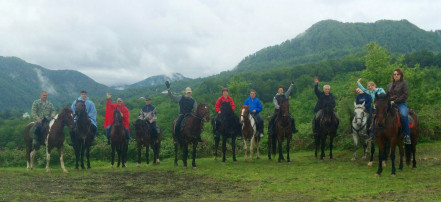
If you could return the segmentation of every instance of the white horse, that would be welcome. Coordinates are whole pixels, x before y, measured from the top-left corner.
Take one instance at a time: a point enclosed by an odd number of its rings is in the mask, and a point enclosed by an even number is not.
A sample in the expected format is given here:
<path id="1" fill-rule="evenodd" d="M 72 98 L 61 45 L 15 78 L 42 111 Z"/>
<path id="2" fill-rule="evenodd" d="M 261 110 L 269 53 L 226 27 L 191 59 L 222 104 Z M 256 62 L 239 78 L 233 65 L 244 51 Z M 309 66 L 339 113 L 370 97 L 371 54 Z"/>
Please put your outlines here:
<path id="1" fill-rule="evenodd" d="M 367 133 L 367 129 L 368 125 L 367 120 L 369 116 L 369 113 L 364 111 L 364 101 L 362 104 L 358 105 L 354 102 L 354 117 L 351 121 L 351 126 L 353 134 L 354 145 L 354 149 L 353 158 L 350 160 L 356 160 L 356 156 L 358 145 L 361 138 L 363 141 L 363 146 L 364 152 L 363 159 L 366 159 L 367 150 L 368 148 Z"/>
<path id="2" fill-rule="evenodd" d="M 249 162 L 253 161 L 253 146 L 255 146 L 256 147 L 257 159 L 260 159 L 259 149 L 260 135 L 258 134 L 257 127 L 257 123 L 254 117 L 250 114 L 249 110 L 249 106 L 242 106 L 241 110 L 240 123 L 242 123 L 242 134 L 244 145 L 244 152 L 245 150 L 244 160 L 247 161 L 247 141 L 250 141 L 250 155 Z"/>

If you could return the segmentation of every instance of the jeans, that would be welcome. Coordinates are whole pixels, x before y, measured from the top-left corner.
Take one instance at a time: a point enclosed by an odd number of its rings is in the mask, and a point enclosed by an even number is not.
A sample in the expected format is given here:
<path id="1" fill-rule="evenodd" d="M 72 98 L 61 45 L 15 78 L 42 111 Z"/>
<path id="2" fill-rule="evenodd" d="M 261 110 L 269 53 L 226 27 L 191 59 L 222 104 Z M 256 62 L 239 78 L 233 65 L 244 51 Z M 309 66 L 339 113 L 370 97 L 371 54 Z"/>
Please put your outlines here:
<path id="1" fill-rule="evenodd" d="M 407 104 L 405 103 L 397 103 L 398 110 L 399 110 L 401 115 L 401 119 L 402 127 L 406 135 L 410 135 L 409 121 L 408 118 L 408 111 Z"/>
<path id="2" fill-rule="evenodd" d="M 257 121 L 256 126 L 256 128 L 259 133 L 263 133 L 264 123 L 263 119 L 261 118 L 260 114 L 253 114 Z"/>

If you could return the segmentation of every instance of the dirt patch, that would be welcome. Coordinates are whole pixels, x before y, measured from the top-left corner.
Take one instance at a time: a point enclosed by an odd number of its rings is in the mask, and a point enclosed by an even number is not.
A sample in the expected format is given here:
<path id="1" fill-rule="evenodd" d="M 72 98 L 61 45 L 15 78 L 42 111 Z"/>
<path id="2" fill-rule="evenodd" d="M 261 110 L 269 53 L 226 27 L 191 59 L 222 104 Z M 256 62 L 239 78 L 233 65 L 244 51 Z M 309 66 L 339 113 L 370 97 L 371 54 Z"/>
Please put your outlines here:
<path id="1" fill-rule="evenodd" d="M 150 171 L 146 172 L 105 172 L 99 173 L 56 175 L 41 175 L 17 173 L 11 173 L 5 176 L 0 174 L 2 178 L 0 184 L 0 200 L 12 200 L 16 199 L 25 201 L 68 199 L 85 200 L 132 200 L 136 201 L 143 200 L 174 200 L 178 199 L 189 200 L 203 199 L 208 200 L 228 200 L 242 198 L 249 193 L 249 188 L 244 184 L 237 182 L 210 178 L 192 174 L 176 174 L 171 171 Z"/>

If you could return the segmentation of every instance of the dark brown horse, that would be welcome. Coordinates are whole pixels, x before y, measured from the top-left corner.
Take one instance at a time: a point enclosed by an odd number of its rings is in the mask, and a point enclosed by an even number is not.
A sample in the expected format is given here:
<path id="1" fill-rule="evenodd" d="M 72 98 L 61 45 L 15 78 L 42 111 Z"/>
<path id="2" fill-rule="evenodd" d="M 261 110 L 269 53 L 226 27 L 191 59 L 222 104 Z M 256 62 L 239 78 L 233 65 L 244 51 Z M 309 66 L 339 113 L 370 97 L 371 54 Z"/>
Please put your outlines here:
<path id="1" fill-rule="evenodd" d="M 286 150 L 287 152 L 287 162 L 290 162 L 290 144 L 292 137 L 292 124 L 289 111 L 289 100 L 281 96 L 280 104 L 279 105 L 280 107 L 275 116 L 276 116 L 273 135 L 268 136 L 268 156 L 271 160 L 271 149 L 274 156 L 276 153 L 276 148 L 278 148 L 279 156 L 278 161 L 279 163 L 286 158 L 283 157 L 282 147 L 283 142 L 286 138 L 287 142 Z M 276 140 L 278 144 L 276 145 Z"/>
<path id="2" fill-rule="evenodd" d="M 418 142 L 419 130 L 419 121 L 418 117 L 413 110 L 408 110 L 409 117 L 412 117 L 413 121 L 413 125 L 414 126 L 410 127 L 411 141 L 411 145 L 405 145 L 406 163 L 408 165 L 410 165 L 411 159 L 411 154 L 413 159 L 412 161 L 412 165 L 413 169 L 416 169 L 416 156 L 415 158 L 416 152 L 416 146 Z"/>
<path id="3" fill-rule="evenodd" d="M 208 108 L 207 104 L 200 103 L 194 112 L 186 117 L 183 121 L 186 124 L 183 128 L 180 126 L 175 126 L 176 120 L 173 123 L 173 129 L 175 129 L 175 127 L 179 127 L 180 131 L 180 135 L 178 136 L 175 135 L 175 130 L 173 130 L 173 138 L 174 142 L 175 154 L 175 158 L 174 165 L 176 166 L 178 165 L 177 161 L 178 143 L 183 150 L 183 160 L 184 168 L 187 168 L 188 146 L 189 144 L 193 144 L 193 157 L 192 164 L 193 168 L 196 168 L 195 157 L 196 159 L 196 150 L 198 143 L 198 138 L 200 137 L 203 127 L 204 122 L 208 122 L 210 117 Z"/>
<path id="4" fill-rule="evenodd" d="M 241 110 L 241 114 L 240 121 L 242 125 L 242 134 L 244 145 L 244 149 L 245 153 L 244 160 L 247 161 L 247 141 L 250 141 L 250 161 L 253 161 L 253 145 L 256 146 L 257 154 L 257 159 L 260 159 L 259 150 L 260 135 L 258 134 L 257 129 L 257 120 L 250 114 L 249 110 L 249 106 L 245 105 L 247 106 L 242 106 Z"/>
<path id="5" fill-rule="evenodd" d="M 330 136 L 330 140 L 329 144 L 330 150 L 330 159 L 333 159 L 333 153 L 332 155 L 333 145 L 333 140 L 337 134 L 337 130 L 338 128 L 339 122 L 337 118 L 334 113 L 333 107 L 329 103 L 325 102 L 323 102 L 322 110 L 322 114 L 319 118 L 319 129 L 318 134 L 315 135 L 315 156 L 317 159 L 317 153 L 319 145 L 321 148 L 321 153 L 320 158 L 322 161 L 325 156 L 325 151 L 324 153 L 326 140 L 328 135 Z"/>
<path id="6" fill-rule="evenodd" d="M 397 109 L 391 105 L 388 95 L 384 94 L 376 94 L 375 99 L 376 114 L 375 127 L 375 134 L 377 142 L 379 149 L 379 162 L 378 169 L 375 176 L 379 176 L 383 170 L 382 161 L 384 160 L 386 152 L 385 145 L 390 144 L 390 157 L 392 164 L 392 171 L 391 176 L 396 176 L 395 159 L 395 149 L 398 144 L 400 159 L 399 169 L 402 170 L 403 166 L 403 153 L 402 142 L 399 136 L 400 129 L 398 125 L 399 113 Z"/>
<path id="7" fill-rule="evenodd" d="M 71 136 L 73 136 L 72 141 L 73 146 L 75 153 L 75 169 L 78 169 L 79 165 L 80 160 L 82 170 L 85 169 L 84 162 L 84 155 L 86 152 L 87 168 L 90 169 L 90 149 L 91 143 L 93 139 L 93 132 L 91 129 L 93 126 L 91 121 L 88 116 L 86 109 L 85 101 L 77 100 L 75 104 L 75 115 L 77 118 L 76 122 L 75 122 L 73 131 L 71 132 Z"/>
<path id="8" fill-rule="evenodd" d="M 236 144 L 235 142 L 237 136 L 241 135 L 241 128 L 238 116 L 233 111 L 229 102 L 222 102 L 220 107 L 221 113 L 219 116 L 219 122 L 217 128 L 216 126 L 217 130 L 222 137 L 222 162 L 224 163 L 226 160 L 226 143 L 228 138 L 231 138 L 231 142 L 233 155 L 233 162 L 237 162 L 236 158 L 235 149 Z M 219 144 L 220 140 L 220 136 L 215 136 L 215 156 L 214 160 L 218 159 L 217 158 L 217 151 Z"/>
<path id="9" fill-rule="evenodd" d="M 63 130 L 64 126 L 68 126 L 71 128 L 73 127 L 73 123 L 72 110 L 69 108 L 65 108 L 60 111 L 61 112 L 52 119 L 50 123 L 47 122 L 43 124 L 41 131 L 42 135 L 41 134 L 42 141 L 40 140 L 39 142 L 44 142 L 46 146 L 47 159 L 47 163 L 46 170 L 49 171 L 49 169 L 50 151 L 55 147 L 57 147 L 59 152 L 60 158 L 60 163 L 62 168 L 64 172 L 68 172 L 67 171 L 64 166 L 64 164 L 62 152 L 63 148 L 64 138 Z M 40 146 L 39 144 L 33 146 L 33 137 L 30 136 L 31 130 L 35 124 L 33 121 L 32 123 L 28 124 L 26 128 L 24 133 L 24 137 L 26 145 L 26 151 L 27 169 L 33 169 L 33 166 L 36 152 L 39 150 Z"/>
<path id="10" fill-rule="evenodd" d="M 63 108 L 58 115 L 56 115 L 54 119 L 50 122 L 49 126 L 50 126 L 48 133 L 48 135 L 46 141 L 46 152 L 47 158 L 46 171 L 49 172 L 50 170 L 49 163 L 50 165 L 50 153 L 53 148 L 57 147 L 60 160 L 60 164 L 63 171 L 63 172 L 67 173 L 68 172 L 65 168 L 63 158 L 63 151 L 65 136 L 63 132 L 64 126 L 68 126 L 71 129 L 73 129 L 73 113 L 72 109 L 68 108 Z"/>
<path id="11" fill-rule="evenodd" d="M 146 159 L 146 167 L 149 166 L 149 145 L 151 145 L 153 150 L 153 162 L 154 164 L 158 164 L 160 163 L 159 159 L 160 143 L 161 145 L 162 135 L 162 130 L 160 130 L 160 132 L 156 137 L 152 136 L 149 123 L 148 125 L 145 120 L 138 119 L 134 124 L 135 128 L 136 138 L 138 153 L 138 162 L 137 167 L 139 167 L 141 162 L 141 152 L 143 145 L 146 149 L 145 153 Z M 157 129 L 152 129 L 155 130 Z"/>
<path id="12" fill-rule="evenodd" d="M 114 110 L 113 115 L 113 122 L 111 127 L 110 136 L 111 147 L 112 151 L 111 156 L 111 166 L 113 169 L 115 154 L 115 149 L 116 151 L 118 156 L 118 160 L 117 167 L 119 167 L 121 163 L 123 168 L 126 167 L 125 163 L 126 161 L 128 145 L 127 143 L 126 136 L 123 123 L 123 119 L 120 111 L 118 110 Z"/>
<path id="13" fill-rule="evenodd" d="M 24 139 L 26 146 L 26 152 L 27 170 L 31 170 L 34 169 L 34 162 L 36 153 L 39 149 L 40 147 L 40 143 L 45 142 L 47 137 L 47 135 L 49 128 L 49 122 L 44 119 L 43 119 L 42 123 L 42 127 L 40 131 L 41 134 L 40 137 L 35 137 L 34 132 L 36 123 L 34 122 L 29 123 L 26 127 L 24 133 Z M 35 138 L 39 139 L 35 142 L 38 144 L 34 144 L 34 138 Z"/>

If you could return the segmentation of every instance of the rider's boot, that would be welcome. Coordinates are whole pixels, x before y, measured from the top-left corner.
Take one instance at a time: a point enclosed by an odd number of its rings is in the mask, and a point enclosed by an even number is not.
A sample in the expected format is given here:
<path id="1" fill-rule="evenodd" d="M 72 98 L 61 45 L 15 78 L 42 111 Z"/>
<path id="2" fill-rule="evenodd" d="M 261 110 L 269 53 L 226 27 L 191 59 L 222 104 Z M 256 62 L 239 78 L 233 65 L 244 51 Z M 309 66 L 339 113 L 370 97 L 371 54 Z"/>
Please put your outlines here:
<path id="1" fill-rule="evenodd" d="M 406 134 L 405 136 L 404 134 L 404 143 L 410 145 L 411 143 L 410 135 Z"/>

